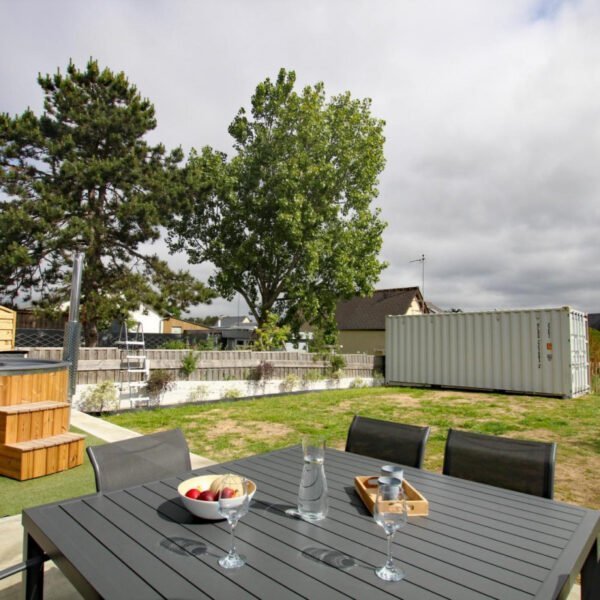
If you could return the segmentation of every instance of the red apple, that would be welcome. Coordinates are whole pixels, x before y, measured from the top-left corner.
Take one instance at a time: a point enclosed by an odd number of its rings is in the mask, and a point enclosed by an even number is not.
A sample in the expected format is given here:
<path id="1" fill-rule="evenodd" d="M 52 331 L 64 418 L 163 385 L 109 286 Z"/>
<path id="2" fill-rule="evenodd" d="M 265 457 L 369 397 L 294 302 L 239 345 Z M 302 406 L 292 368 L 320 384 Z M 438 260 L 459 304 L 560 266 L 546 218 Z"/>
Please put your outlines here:
<path id="1" fill-rule="evenodd" d="M 211 491 L 210 490 L 206 490 L 202 492 L 199 495 L 198 499 L 204 501 L 208 501 L 213 502 L 217 500 L 217 496 Z"/>
<path id="2" fill-rule="evenodd" d="M 233 489 L 228 487 L 224 487 L 221 491 L 220 497 L 225 499 L 234 497 L 236 493 L 237 492 Z"/>
<path id="3" fill-rule="evenodd" d="M 196 488 L 192 488 L 185 493 L 186 497 L 193 499 L 198 499 L 198 498 L 201 494 L 201 492 Z"/>

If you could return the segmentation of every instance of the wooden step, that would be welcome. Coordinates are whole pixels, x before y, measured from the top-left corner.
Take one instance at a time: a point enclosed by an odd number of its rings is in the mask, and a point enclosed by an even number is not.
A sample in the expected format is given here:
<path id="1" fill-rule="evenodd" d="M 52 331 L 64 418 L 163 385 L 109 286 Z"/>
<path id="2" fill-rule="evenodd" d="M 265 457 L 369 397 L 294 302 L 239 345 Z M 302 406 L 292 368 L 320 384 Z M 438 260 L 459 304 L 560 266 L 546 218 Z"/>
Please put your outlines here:
<path id="1" fill-rule="evenodd" d="M 45 438 L 62 434 L 68 432 L 70 413 L 70 404 L 62 402 L 35 402 L 26 404 L 19 404 L 0 407 L 0 444 L 10 444 Z"/>
<path id="2" fill-rule="evenodd" d="M 85 436 L 73 433 L 64 433 L 42 439 L 6 444 L 0 444 L 0 474 L 19 480 L 25 480 L 62 471 L 83 464 L 84 441 Z"/>

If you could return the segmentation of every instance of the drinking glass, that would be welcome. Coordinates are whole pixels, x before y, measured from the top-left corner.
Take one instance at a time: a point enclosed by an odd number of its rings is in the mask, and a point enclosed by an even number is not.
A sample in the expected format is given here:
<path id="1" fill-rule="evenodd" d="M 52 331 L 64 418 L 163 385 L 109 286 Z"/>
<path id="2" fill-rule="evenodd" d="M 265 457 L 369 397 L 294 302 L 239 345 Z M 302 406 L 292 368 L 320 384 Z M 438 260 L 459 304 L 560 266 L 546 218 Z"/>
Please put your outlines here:
<path id="1" fill-rule="evenodd" d="M 392 543 L 395 532 L 407 524 L 407 509 L 406 500 L 400 480 L 388 477 L 381 477 L 378 481 L 378 488 L 374 506 L 373 514 L 375 522 L 383 528 L 388 542 L 386 563 L 375 571 L 378 577 L 387 581 L 398 581 L 405 577 L 404 571 L 393 563 L 392 552 Z"/>
<path id="2" fill-rule="evenodd" d="M 248 481 L 243 477 L 235 475 L 226 475 L 220 481 L 218 488 L 218 511 L 222 516 L 226 518 L 231 528 L 231 543 L 229 551 L 227 555 L 219 559 L 219 564 L 226 569 L 238 568 L 245 564 L 245 557 L 238 555 L 235 545 L 235 528 L 240 518 L 248 512 L 249 502 Z"/>
<path id="3" fill-rule="evenodd" d="M 401 467 L 394 465 L 383 465 L 380 470 L 381 472 L 381 476 L 386 477 L 391 477 L 402 481 L 404 478 L 404 471 Z"/>

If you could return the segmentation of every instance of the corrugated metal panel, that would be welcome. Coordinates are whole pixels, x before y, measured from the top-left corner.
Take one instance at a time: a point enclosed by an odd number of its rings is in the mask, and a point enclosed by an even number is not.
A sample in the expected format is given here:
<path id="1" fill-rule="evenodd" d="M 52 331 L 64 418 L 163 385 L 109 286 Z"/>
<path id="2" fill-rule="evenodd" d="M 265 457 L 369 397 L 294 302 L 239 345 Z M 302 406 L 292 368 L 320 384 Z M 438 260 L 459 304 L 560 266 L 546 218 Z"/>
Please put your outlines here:
<path id="1" fill-rule="evenodd" d="M 461 313 L 447 313 L 412 316 L 388 316 L 386 320 L 386 382 L 393 383 L 499 390 L 566 397 L 573 397 L 590 392 L 587 316 L 568 307 L 546 309 Z"/>

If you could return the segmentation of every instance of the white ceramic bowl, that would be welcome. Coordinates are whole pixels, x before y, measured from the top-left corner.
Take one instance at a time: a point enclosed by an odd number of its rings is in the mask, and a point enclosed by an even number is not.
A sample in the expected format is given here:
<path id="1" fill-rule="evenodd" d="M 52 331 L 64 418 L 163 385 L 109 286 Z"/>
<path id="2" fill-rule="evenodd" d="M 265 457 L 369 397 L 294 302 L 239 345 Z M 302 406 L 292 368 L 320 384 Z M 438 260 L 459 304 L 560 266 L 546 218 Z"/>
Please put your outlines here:
<path id="1" fill-rule="evenodd" d="M 178 487 L 178 492 L 186 508 L 195 516 L 208 520 L 222 520 L 224 517 L 218 513 L 218 501 L 204 501 L 190 498 L 185 495 L 191 488 L 198 488 L 202 491 L 207 490 L 215 479 L 222 476 L 218 474 L 205 475 L 194 477 L 181 482 Z M 256 490 L 256 484 L 252 481 L 248 479 L 248 489 L 250 500 L 251 500 Z"/>

